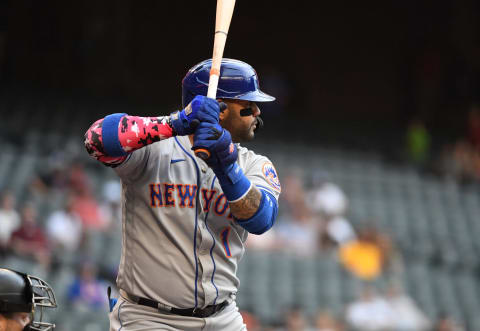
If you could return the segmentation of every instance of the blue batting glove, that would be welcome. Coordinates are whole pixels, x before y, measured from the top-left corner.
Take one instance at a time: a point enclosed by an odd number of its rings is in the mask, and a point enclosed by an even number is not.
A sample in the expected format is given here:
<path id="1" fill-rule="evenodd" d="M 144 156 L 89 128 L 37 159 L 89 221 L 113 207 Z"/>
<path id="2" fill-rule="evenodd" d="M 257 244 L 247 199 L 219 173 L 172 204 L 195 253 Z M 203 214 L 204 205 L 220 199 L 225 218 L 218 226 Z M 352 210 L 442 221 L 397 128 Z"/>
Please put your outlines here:
<path id="1" fill-rule="evenodd" d="M 170 121 L 175 134 L 181 136 L 193 134 L 196 128 L 201 122 L 218 123 L 219 119 L 220 107 L 219 103 L 215 100 L 198 94 L 183 110 L 174 112 L 170 116 Z"/>
<path id="2" fill-rule="evenodd" d="M 192 148 L 195 151 L 200 150 L 204 150 L 208 151 L 209 157 L 204 160 L 207 164 L 210 167 L 214 170 L 221 170 L 229 167 L 229 166 L 237 161 L 238 155 L 237 147 L 232 141 L 230 133 L 219 125 L 206 122 L 202 122 L 198 126 L 194 134 L 194 144 Z"/>
<path id="3" fill-rule="evenodd" d="M 230 133 L 218 124 L 213 124 L 202 121 L 197 128 L 194 135 L 194 144 L 192 148 L 196 153 L 201 151 L 205 158 L 202 157 L 209 167 L 213 170 L 217 177 L 224 193 L 228 201 L 232 202 L 236 201 L 245 195 L 251 187 L 251 183 L 244 174 L 237 162 L 238 156 L 237 146 L 233 144 Z"/>

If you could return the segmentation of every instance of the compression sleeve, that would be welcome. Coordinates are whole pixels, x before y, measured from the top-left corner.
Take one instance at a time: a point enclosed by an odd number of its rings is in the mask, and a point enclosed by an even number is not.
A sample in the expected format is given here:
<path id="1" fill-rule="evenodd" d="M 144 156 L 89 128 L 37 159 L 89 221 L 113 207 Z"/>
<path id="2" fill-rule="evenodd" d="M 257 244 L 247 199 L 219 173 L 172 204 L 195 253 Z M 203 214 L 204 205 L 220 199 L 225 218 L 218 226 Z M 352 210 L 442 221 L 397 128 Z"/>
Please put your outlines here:
<path id="1" fill-rule="evenodd" d="M 274 196 L 270 193 L 264 190 L 260 190 L 262 194 L 261 202 L 257 211 L 252 217 L 246 220 L 237 220 L 237 223 L 249 232 L 258 235 L 263 233 L 270 229 L 273 225 L 277 216 L 278 210 L 278 204 Z"/>
<path id="2" fill-rule="evenodd" d="M 85 132 L 85 139 L 84 143 L 88 153 L 94 158 L 108 166 L 114 167 L 125 161 L 129 153 L 158 141 L 172 137 L 173 133 L 172 129 L 168 122 L 168 116 L 160 117 L 149 117 L 131 116 L 124 114 L 113 114 L 98 120 Z"/>

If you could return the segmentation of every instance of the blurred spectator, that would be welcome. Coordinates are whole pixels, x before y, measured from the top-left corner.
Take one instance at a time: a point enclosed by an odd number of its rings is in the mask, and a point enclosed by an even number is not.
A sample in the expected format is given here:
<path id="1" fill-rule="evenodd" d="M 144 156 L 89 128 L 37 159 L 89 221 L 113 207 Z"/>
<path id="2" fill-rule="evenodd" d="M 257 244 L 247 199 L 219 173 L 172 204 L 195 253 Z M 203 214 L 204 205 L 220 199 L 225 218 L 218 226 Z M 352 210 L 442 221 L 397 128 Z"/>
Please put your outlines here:
<path id="1" fill-rule="evenodd" d="M 0 210 L 0 254 L 3 254 L 7 248 L 9 242 L 11 238 L 12 233 L 20 227 L 21 223 L 20 217 L 18 213 L 15 209 L 15 199 L 13 195 L 9 192 L 4 192 L 1 199 Z"/>
<path id="2" fill-rule="evenodd" d="M 106 218 L 102 213 L 98 204 L 94 197 L 85 192 L 80 194 L 75 194 L 71 197 L 74 201 L 73 206 L 73 210 L 80 218 L 83 224 L 85 230 L 103 231 L 108 227 L 110 219 Z"/>
<path id="3" fill-rule="evenodd" d="M 89 195 L 90 193 L 89 178 L 87 175 L 81 162 L 73 162 L 70 169 L 69 174 L 69 179 L 68 177 L 70 189 L 75 193 L 82 196 Z"/>
<path id="4" fill-rule="evenodd" d="M 280 330 L 285 331 L 305 331 L 309 330 L 308 326 L 308 322 L 306 318 L 304 313 L 300 307 L 295 306 L 286 311 L 284 315 L 285 320 L 284 321 L 285 328 Z"/>
<path id="5" fill-rule="evenodd" d="M 244 310 L 239 313 L 242 315 L 243 321 L 246 326 L 247 331 L 261 331 L 262 329 L 260 322 L 254 314 Z"/>
<path id="6" fill-rule="evenodd" d="M 470 143 L 466 140 L 462 139 L 455 144 L 451 155 L 446 155 L 447 158 L 453 158 L 450 162 L 450 166 L 447 170 L 455 179 L 461 183 L 469 183 L 475 180 L 480 180 L 480 154 L 475 151 Z"/>
<path id="7" fill-rule="evenodd" d="M 350 326 L 356 330 L 365 331 L 375 331 L 392 330 L 395 324 L 394 313 L 387 301 L 384 298 L 377 294 L 375 289 L 371 286 L 367 285 L 363 289 L 359 299 L 353 302 L 348 305 L 345 314 L 346 320 Z"/>
<path id="8" fill-rule="evenodd" d="M 358 231 L 358 239 L 353 240 L 340 247 L 339 256 L 340 260 L 344 267 L 358 277 L 365 280 L 372 280 L 380 276 L 382 272 L 396 262 L 396 253 L 393 248 L 392 239 L 385 233 L 380 232 L 374 227 L 369 225 Z"/>
<path id="9" fill-rule="evenodd" d="M 42 265 L 47 270 L 49 269 L 51 252 L 50 251 L 49 243 L 42 227 L 37 224 L 36 211 L 33 205 L 28 203 L 21 208 L 21 216 L 22 222 L 20 228 L 15 231 L 12 235 L 10 243 L 10 246 L 13 252 L 18 256 L 23 258 L 32 259 Z"/>
<path id="10" fill-rule="evenodd" d="M 330 312 L 329 312 L 325 310 L 322 310 L 318 311 L 315 317 L 315 330 L 318 331 L 342 331 L 343 327 L 340 322 L 335 319 Z"/>
<path id="11" fill-rule="evenodd" d="M 452 145 L 445 147 L 441 157 L 442 171 L 445 175 L 453 177 L 454 179 L 463 184 L 467 184 L 480 181 L 480 107 L 476 104 L 472 105 L 468 115 L 467 122 L 468 131 L 466 136 L 461 138 Z"/>
<path id="12" fill-rule="evenodd" d="M 303 184 L 301 176 L 296 172 L 300 172 L 297 170 L 292 170 L 282 181 L 282 187 L 283 185 L 282 194 L 280 198 L 283 203 L 284 204 L 280 203 L 280 207 L 286 211 L 288 211 L 293 208 L 298 204 L 304 204 L 306 199 L 306 195 Z"/>
<path id="13" fill-rule="evenodd" d="M 323 172 L 316 172 L 313 176 L 312 181 L 314 185 L 312 189 L 309 193 L 309 200 L 312 201 L 312 208 L 322 225 L 321 229 L 321 248 L 327 248 L 333 245 L 340 245 L 356 238 L 355 232 L 349 221 L 345 216 L 348 205 L 348 199 L 343 190 L 337 184 L 333 183 L 327 174 Z"/>
<path id="14" fill-rule="evenodd" d="M 291 209 L 291 215 L 280 216 L 275 229 L 277 236 L 277 246 L 289 252 L 304 256 L 315 255 L 319 248 L 319 224 L 315 218 L 312 215 L 304 200 Z"/>
<path id="15" fill-rule="evenodd" d="M 457 323 L 453 318 L 445 314 L 441 314 L 437 321 L 436 322 L 433 330 L 436 331 L 464 331 L 464 328 Z"/>
<path id="16" fill-rule="evenodd" d="M 356 235 L 355 231 L 349 221 L 344 217 L 340 216 L 336 216 L 330 219 L 329 219 L 326 225 L 325 233 L 331 241 L 340 246 L 351 241 L 356 239 Z M 321 242 L 324 243 L 325 240 Z"/>
<path id="17" fill-rule="evenodd" d="M 108 307 L 108 303 L 106 293 L 107 284 L 99 279 L 97 275 L 97 267 L 92 263 L 88 261 L 84 261 L 80 266 L 79 276 L 71 283 L 68 289 L 68 293 L 67 293 L 69 302 L 77 309 L 81 311 L 91 311 Z"/>
<path id="18" fill-rule="evenodd" d="M 246 245 L 249 249 L 261 251 L 274 251 L 282 248 L 278 240 L 277 234 L 275 227 L 261 235 L 249 234 L 247 238 Z"/>
<path id="19" fill-rule="evenodd" d="M 416 331 L 431 330 L 432 325 L 427 317 L 419 308 L 412 298 L 411 298 L 397 285 L 392 285 L 387 290 L 386 299 L 391 308 L 394 313 L 394 318 L 395 330 L 410 331 Z"/>
<path id="20" fill-rule="evenodd" d="M 409 124 L 406 134 L 406 149 L 407 157 L 408 161 L 417 166 L 422 167 L 427 163 L 430 155 L 431 139 L 430 134 L 421 120 L 415 117 Z"/>
<path id="21" fill-rule="evenodd" d="M 74 199 L 68 199 L 64 209 L 55 211 L 51 214 L 47 220 L 46 226 L 47 232 L 53 247 L 53 249 L 59 252 L 65 250 L 69 252 L 73 252 L 79 249 L 82 238 L 82 224 L 81 220 L 74 210 Z"/>
<path id="22" fill-rule="evenodd" d="M 100 210 L 101 216 L 107 224 L 121 226 L 121 200 L 122 188 L 119 179 L 113 179 L 105 182 L 102 188 L 102 197 L 103 202 L 100 206 Z"/>
<path id="23" fill-rule="evenodd" d="M 343 190 L 329 178 L 328 174 L 324 172 L 316 172 L 313 176 L 313 188 L 309 194 L 312 202 L 312 208 L 314 211 L 319 213 L 324 217 L 328 219 L 338 216 L 344 216 L 348 206 L 348 199 Z"/>

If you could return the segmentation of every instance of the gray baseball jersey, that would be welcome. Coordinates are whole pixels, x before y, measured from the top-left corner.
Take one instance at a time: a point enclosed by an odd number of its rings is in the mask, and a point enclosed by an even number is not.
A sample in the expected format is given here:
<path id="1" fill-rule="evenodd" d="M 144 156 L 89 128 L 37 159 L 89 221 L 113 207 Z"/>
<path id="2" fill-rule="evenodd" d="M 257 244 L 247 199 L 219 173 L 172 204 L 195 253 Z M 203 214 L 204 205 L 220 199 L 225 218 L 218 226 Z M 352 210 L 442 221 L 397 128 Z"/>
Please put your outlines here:
<path id="1" fill-rule="evenodd" d="M 203 307 L 213 304 L 217 304 L 235 296 L 239 283 L 236 273 L 237 266 L 244 253 L 247 231 L 237 224 L 230 213 L 227 200 L 213 171 L 191 151 L 191 143 L 188 136 L 179 136 L 154 143 L 135 151 L 115 170 L 122 180 L 123 220 L 123 241 L 121 259 L 117 281 L 118 287 L 134 295 L 151 299 L 172 307 L 182 308 Z M 276 171 L 268 158 L 254 153 L 246 148 L 238 146 L 238 163 L 247 177 L 258 189 L 269 191 L 277 200 L 280 193 L 280 185 Z"/>

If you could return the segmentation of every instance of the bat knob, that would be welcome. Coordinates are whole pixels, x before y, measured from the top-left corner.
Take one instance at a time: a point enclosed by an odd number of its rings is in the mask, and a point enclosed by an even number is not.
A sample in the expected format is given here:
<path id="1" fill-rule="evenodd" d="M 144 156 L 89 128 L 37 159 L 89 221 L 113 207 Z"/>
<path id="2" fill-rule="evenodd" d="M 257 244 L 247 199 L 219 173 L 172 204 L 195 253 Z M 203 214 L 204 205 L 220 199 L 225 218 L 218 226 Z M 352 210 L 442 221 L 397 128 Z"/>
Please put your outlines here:
<path id="1" fill-rule="evenodd" d="M 203 160 L 207 160 L 210 156 L 211 155 L 210 153 L 207 149 L 199 148 L 201 149 L 196 149 L 194 152 L 197 157 L 202 159 Z"/>

